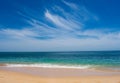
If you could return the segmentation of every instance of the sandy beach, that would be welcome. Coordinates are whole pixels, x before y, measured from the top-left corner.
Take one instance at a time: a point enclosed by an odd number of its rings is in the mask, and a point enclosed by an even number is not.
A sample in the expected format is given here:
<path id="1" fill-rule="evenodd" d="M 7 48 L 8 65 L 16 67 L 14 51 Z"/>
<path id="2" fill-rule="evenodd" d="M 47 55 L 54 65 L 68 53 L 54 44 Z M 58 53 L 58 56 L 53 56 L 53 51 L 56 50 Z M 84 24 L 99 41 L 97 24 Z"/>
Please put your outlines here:
<path id="1" fill-rule="evenodd" d="M 6 68 L 2 67 L 4 68 L 0 68 L 0 83 L 120 83 L 120 75 L 118 71 L 118 73 L 116 72 L 112 72 L 108 71 L 110 72 L 103 71 L 87 70 L 70 69 L 55 69 L 49 68 L 51 69 L 47 68 Z M 37 72 L 39 73 L 36 73 Z"/>

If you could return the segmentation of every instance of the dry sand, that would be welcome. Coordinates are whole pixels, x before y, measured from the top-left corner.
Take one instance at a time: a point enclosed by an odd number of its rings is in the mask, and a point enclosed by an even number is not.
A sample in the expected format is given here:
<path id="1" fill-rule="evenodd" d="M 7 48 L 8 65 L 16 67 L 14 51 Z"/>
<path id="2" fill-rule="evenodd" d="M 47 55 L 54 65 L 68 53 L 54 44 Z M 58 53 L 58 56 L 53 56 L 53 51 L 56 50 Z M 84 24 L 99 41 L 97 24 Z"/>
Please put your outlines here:
<path id="1" fill-rule="evenodd" d="M 96 75 L 92 76 L 88 75 L 89 76 L 69 76 L 61 77 L 63 76 L 59 77 L 47 77 L 43 76 L 35 75 L 24 73 L 7 70 L 0 70 L 0 83 L 120 83 L 120 75 L 112 75 L 114 76 L 110 75 L 105 75 L 105 76 L 103 75 L 95 76 Z"/>

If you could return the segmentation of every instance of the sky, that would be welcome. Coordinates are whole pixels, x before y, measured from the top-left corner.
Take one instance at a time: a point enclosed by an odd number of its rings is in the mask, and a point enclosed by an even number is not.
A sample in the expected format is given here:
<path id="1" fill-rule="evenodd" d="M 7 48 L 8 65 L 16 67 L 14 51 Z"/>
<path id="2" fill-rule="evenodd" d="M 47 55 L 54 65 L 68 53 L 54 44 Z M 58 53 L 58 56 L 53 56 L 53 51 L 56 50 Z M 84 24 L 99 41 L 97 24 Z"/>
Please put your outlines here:
<path id="1" fill-rule="evenodd" d="M 112 50 L 120 50 L 120 1 L 118 0 L 0 0 L 0 50 L 1 52 L 6 51 L 93 51 Z"/>

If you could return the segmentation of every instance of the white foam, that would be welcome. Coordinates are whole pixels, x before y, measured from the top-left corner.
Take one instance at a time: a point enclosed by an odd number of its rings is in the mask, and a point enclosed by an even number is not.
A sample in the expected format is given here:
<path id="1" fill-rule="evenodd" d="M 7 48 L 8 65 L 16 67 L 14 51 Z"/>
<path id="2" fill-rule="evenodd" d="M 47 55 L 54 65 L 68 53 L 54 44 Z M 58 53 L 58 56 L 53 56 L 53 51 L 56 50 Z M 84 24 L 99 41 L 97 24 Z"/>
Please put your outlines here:
<path id="1" fill-rule="evenodd" d="M 87 69 L 91 67 L 90 65 L 64 65 L 50 64 L 6 64 L 6 67 L 36 67 L 49 68 L 66 68 L 79 69 Z"/>

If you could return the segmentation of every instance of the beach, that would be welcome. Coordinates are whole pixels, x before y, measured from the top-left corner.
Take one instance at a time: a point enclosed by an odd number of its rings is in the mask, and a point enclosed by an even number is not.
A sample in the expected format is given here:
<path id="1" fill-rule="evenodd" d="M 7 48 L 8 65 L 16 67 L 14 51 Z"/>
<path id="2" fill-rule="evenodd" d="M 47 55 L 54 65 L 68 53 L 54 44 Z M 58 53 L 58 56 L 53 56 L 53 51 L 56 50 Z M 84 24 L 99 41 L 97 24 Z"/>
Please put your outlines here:
<path id="1" fill-rule="evenodd" d="M 116 52 L 108 51 L 103 51 L 101 52 L 1 52 L 0 55 L 0 83 L 120 83 L 120 51 L 114 51 Z"/>
<path id="2" fill-rule="evenodd" d="M 16 67 L 10 67 L 12 68 L 6 67 L 0 67 L 0 83 L 120 83 L 120 72 L 110 71 L 92 70 L 94 69 L 87 70 L 89 69 L 66 69 L 60 68 L 62 69 L 58 68 L 37 68 L 29 67 L 31 68 L 21 67 L 22 68 Z"/>

